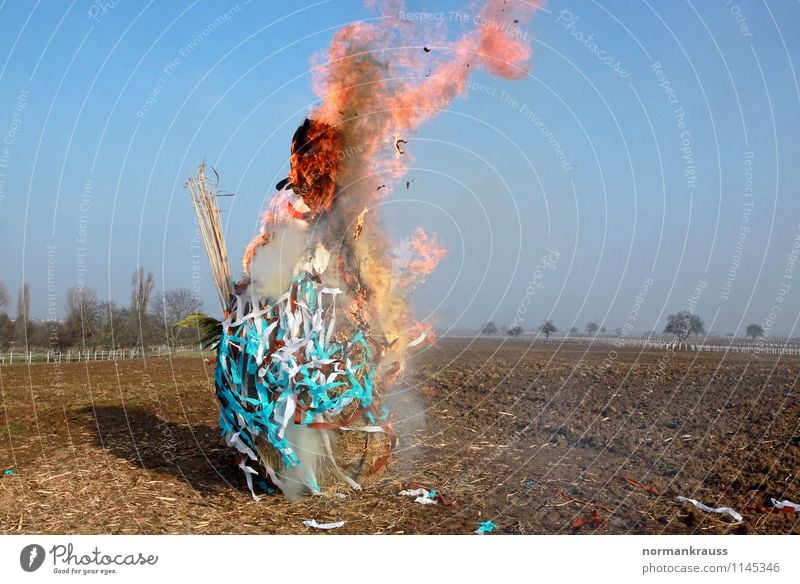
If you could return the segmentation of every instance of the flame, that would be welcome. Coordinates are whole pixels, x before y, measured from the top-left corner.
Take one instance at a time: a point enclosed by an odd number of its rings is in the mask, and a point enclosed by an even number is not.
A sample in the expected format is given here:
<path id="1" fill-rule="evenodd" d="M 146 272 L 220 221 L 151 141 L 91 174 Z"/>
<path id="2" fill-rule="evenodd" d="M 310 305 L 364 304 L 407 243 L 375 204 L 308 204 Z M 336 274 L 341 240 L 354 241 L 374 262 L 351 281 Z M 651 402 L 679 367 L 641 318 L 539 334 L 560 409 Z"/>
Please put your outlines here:
<path id="1" fill-rule="evenodd" d="M 243 269 L 244 273 L 249 275 L 251 263 L 256 251 L 261 247 L 267 244 L 270 240 L 270 235 L 266 232 L 262 232 L 249 243 L 245 251 L 243 258 Z"/>
<path id="2" fill-rule="evenodd" d="M 336 32 L 328 49 L 315 57 L 312 82 L 321 104 L 313 109 L 292 139 L 288 188 L 276 194 L 264 216 L 261 232 L 248 247 L 243 262 L 247 274 L 256 251 L 273 240 L 275 231 L 293 222 L 309 228 L 309 249 L 313 248 L 312 238 L 323 243 L 334 259 L 331 277 L 346 291 L 350 323 L 366 332 L 386 366 L 385 382 L 390 383 L 403 368 L 406 347 L 424 335 L 424 343 L 433 342 L 432 325 L 414 321 L 407 300 L 408 291 L 423 281 L 447 253 L 436 237 L 418 228 L 401 247 L 406 257 L 398 259 L 377 215 L 365 224 L 366 211 L 392 192 L 391 181 L 404 175 L 413 160 L 413 145 L 407 140 L 417 127 L 447 107 L 452 100 L 465 93 L 470 74 L 479 68 L 510 80 L 525 76 L 531 51 L 526 36 L 520 32 L 539 6 L 523 0 L 487 0 L 475 18 L 476 28 L 452 42 L 443 31 L 397 18 L 404 6 L 397 0 L 381 3 L 371 0 L 367 3 L 382 8 L 386 17 L 349 24 Z"/>
<path id="3" fill-rule="evenodd" d="M 301 196 L 304 202 L 314 214 L 324 211 L 330 211 L 336 191 L 336 180 L 338 172 L 339 154 L 342 150 L 342 138 L 332 125 L 318 120 L 306 119 L 295 133 L 292 142 L 289 180 L 295 193 Z"/>
<path id="4" fill-rule="evenodd" d="M 440 243 L 436 235 L 429 235 L 419 226 L 408 240 L 407 247 L 408 257 L 400 259 L 404 265 L 400 266 L 401 280 L 406 289 L 411 289 L 424 281 L 426 276 L 435 270 L 440 261 L 446 256 L 447 251 Z"/>
<path id="5" fill-rule="evenodd" d="M 358 216 L 356 226 L 353 233 L 353 239 L 357 239 L 361 234 L 363 230 L 365 217 L 367 212 L 369 208 L 365 207 L 362 211 Z"/>

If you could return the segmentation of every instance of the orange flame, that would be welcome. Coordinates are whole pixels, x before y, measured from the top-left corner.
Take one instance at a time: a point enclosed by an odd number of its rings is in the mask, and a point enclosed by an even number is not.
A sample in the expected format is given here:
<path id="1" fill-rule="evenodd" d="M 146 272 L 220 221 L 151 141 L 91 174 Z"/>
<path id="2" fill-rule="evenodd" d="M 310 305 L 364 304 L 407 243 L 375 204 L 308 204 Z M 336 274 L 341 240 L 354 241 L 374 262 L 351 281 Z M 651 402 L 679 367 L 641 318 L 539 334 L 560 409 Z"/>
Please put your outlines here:
<path id="1" fill-rule="evenodd" d="M 254 256 L 256 251 L 261 247 L 267 244 L 270 240 L 269 233 L 262 232 L 249 243 L 245 251 L 243 258 L 243 269 L 244 273 L 249 275 L 250 271 L 250 265 Z"/>
<path id="2" fill-rule="evenodd" d="M 358 216 L 356 226 L 353 235 L 353 239 L 357 239 L 361 234 L 363 230 L 365 217 L 367 212 L 369 208 L 365 207 L 362 211 Z"/>
<path id="3" fill-rule="evenodd" d="M 446 255 L 447 251 L 440 243 L 436 235 L 428 235 L 422 228 L 418 227 L 410 238 L 408 246 L 408 258 L 401 270 L 402 275 L 401 280 L 405 288 L 410 289 L 423 282 L 428 274 L 434 271 L 437 266 Z"/>
<path id="4" fill-rule="evenodd" d="M 304 202 L 314 214 L 324 211 L 330 211 L 336 191 L 336 180 L 342 143 L 341 137 L 332 125 L 316 120 L 306 119 L 303 125 L 296 131 L 292 142 L 291 167 L 289 178 L 293 191 L 303 198 Z"/>
<path id="5" fill-rule="evenodd" d="M 265 216 L 262 232 L 249 246 L 244 259 L 246 271 L 255 250 L 269 244 L 272 231 L 281 224 L 297 221 L 315 224 L 309 236 L 322 238 L 338 250 L 335 264 L 337 276 L 348 290 L 350 319 L 354 325 L 370 331 L 371 338 L 382 336 L 384 340 L 380 353 L 387 363 L 403 363 L 405 348 L 426 330 L 425 343 L 433 338 L 431 325 L 414 322 L 406 299 L 407 291 L 424 280 L 447 253 L 436 238 L 417 228 L 407 244 L 407 257 L 400 267 L 377 217 L 365 225 L 365 211 L 391 192 L 391 178 L 401 177 L 413 160 L 413 142 L 409 142 L 410 134 L 421 124 L 447 107 L 452 100 L 466 92 L 469 75 L 478 68 L 511 80 L 525 76 L 531 49 L 522 28 L 539 6 L 524 0 L 487 0 L 475 18 L 476 29 L 451 42 L 442 31 L 397 18 L 403 4 L 397 0 L 387 0 L 382 5 L 387 15 L 373 23 L 356 22 L 337 31 L 326 53 L 317 56 L 313 76 L 314 89 L 322 101 L 295 134 L 291 151 L 291 167 L 288 179 L 291 190 L 279 192 Z M 415 38 L 422 30 L 426 38 Z M 292 198 L 300 198 L 303 209 Z"/>

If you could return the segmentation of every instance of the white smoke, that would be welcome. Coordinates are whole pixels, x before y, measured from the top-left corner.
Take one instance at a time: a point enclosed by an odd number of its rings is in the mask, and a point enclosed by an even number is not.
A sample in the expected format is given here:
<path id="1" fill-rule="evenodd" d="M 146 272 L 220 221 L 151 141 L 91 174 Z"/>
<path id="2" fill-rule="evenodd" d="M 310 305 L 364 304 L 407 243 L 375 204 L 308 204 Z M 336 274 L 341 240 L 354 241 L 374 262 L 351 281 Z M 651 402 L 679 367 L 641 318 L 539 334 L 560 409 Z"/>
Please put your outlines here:
<path id="1" fill-rule="evenodd" d="M 250 269 L 251 278 L 250 289 L 252 297 L 256 299 L 277 299 L 289 289 L 296 265 L 306 252 L 308 242 L 308 233 L 300 226 L 292 224 L 283 226 L 275 232 L 273 240 L 257 249 L 253 257 Z"/>
<path id="2" fill-rule="evenodd" d="M 307 426 L 291 423 L 287 426 L 285 435 L 287 440 L 291 445 L 300 462 L 292 467 L 280 471 L 279 476 L 283 486 L 282 491 L 291 500 L 297 500 L 309 494 L 309 488 L 306 486 L 310 479 L 315 482 L 314 477 L 318 476 L 318 470 L 325 456 L 323 433 L 328 431 L 308 428 Z"/>

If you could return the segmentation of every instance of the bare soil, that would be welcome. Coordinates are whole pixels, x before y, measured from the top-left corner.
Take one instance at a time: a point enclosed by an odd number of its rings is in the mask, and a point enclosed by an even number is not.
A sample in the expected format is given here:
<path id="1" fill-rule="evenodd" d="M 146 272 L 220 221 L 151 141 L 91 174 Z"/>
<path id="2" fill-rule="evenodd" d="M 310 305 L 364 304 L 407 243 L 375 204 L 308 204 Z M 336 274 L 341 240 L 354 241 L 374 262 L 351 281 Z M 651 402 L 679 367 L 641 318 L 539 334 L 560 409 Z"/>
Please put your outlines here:
<path id="1" fill-rule="evenodd" d="M 346 521 L 335 533 L 471 533 L 481 521 L 492 520 L 500 534 L 598 533 L 635 534 L 800 533 L 800 513 L 773 511 L 770 498 L 800 501 L 800 402 L 797 387 L 800 358 L 739 354 L 617 350 L 585 343 L 535 343 L 494 339 L 444 340 L 411 359 L 408 390 L 392 397 L 401 441 L 389 471 L 363 491 L 291 502 L 277 494 L 253 501 L 231 451 L 220 440 L 211 369 L 200 357 L 0 367 L 0 472 L 10 468 L 14 474 L 0 476 L 0 533 L 307 533 L 303 519 Z M 449 505 L 420 505 L 396 492 L 408 485 L 436 489 Z M 676 501 L 679 494 L 715 507 L 732 507 L 745 517 L 741 522 Z"/>

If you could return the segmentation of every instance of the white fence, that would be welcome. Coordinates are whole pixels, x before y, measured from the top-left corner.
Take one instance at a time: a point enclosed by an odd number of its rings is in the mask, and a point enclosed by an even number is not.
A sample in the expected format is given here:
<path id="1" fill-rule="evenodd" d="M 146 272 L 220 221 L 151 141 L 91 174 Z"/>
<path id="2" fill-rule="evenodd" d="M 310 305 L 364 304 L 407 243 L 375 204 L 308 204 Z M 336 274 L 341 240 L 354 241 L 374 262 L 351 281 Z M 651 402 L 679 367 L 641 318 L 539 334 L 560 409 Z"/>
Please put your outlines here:
<path id="1" fill-rule="evenodd" d="M 144 349 L 140 348 L 104 350 L 99 349 L 85 350 L 69 350 L 63 351 L 49 350 L 38 350 L 26 351 L 18 349 L 0 352 L 0 365 L 9 365 L 27 363 L 63 363 L 114 360 L 124 360 L 151 357 L 172 357 L 187 353 L 202 352 L 202 348 L 198 346 L 183 346 L 172 348 L 165 346 Z"/>
<path id="2" fill-rule="evenodd" d="M 774 337 L 753 339 L 737 337 L 698 337 L 680 341 L 668 336 L 633 336 L 600 334 L 592 336 L 583 334 L 552 333 L 548 339 L 543 334 L 528 332 L 515 337 L 500 333 L 493 335 L 471 334 L 445 334 L 441 338 L 480 340 L 487 339 L 555 344 L 570 342 L 589 343 L 620 348 L 702 352 L 721 352 L 800 356 L 800 337 Z"/>
<path id="3" fill-rule="evenodd" d="M 662 338 L 656 337 L 600 336 L 594 338 L 594 342 L 602 344 L 628 348 L 680 351 L 711 352 L 749 353 L 758 354 L 787 355 L 795 356 L 800 355 L 800 339 L 785 337 L 774 337 L 765 339 L 721 338 L 714 337 L 705 339 L 701 337 L 680 341 L 667 337 Z"/>

